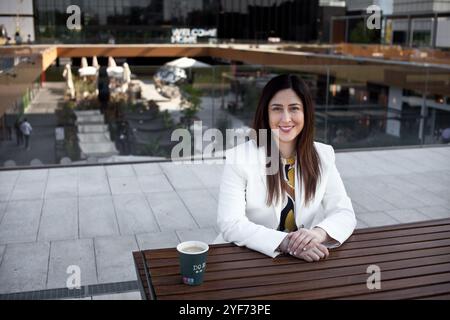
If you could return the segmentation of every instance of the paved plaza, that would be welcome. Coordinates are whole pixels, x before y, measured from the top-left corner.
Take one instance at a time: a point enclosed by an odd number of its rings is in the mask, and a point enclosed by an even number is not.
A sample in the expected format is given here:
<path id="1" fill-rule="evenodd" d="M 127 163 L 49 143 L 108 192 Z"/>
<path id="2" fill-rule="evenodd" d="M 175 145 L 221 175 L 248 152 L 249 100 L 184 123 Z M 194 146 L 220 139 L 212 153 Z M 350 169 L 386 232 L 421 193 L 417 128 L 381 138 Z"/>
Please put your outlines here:
<path id="1" fill-rule="evenodd" d="M 46 169 L 0 171 L 0 295 L 21 292 L 65 288 L 68 276 L 66 272 L 69 265 L 81 266 L 81 286 L 133 281 L 137 280 L 131 252 L 137 250 L 172 247 L 185 240 L 200 240 L 211 243 L 218 233 L 216 226 L 216 213 L 220 182 L 223 166 L 215 164 L 181 164 L 163 162 L 153 163 Z M 450 146 L 427 148 L 414 148 L 368 151 L 340 152 L 336 154 L 336 163 L 354 207 L 358 221 L 358 228 L 386 225 L 450 217 Z M 109 298 L 139 299 L 138 292 L 127 292 L 120 295 L 93 296 L 94 299 Z"/>

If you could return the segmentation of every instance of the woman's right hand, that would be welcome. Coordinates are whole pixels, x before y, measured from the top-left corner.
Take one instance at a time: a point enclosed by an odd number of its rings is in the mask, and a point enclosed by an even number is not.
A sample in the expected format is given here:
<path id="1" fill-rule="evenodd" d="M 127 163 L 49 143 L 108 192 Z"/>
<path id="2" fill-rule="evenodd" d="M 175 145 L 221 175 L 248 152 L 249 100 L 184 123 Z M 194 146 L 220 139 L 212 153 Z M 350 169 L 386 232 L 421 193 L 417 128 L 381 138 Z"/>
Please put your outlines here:
<path id="1" fill-rule="evenodd" d="M 302 251 L 297 252 L 290 254 L 293 256 L 304 260 L 308 262 L 318 261 L 321 259 L 326 259 L 329 255 L 328 248 L 316 240 L 312 240 Z M 279 245 L 278 250 L 284 253 L 289 254 L 288 250 L 288 246 L 292 237 L 293 233 L 289 233 L 283 240 L 281 244 Z"/>
<path id="2" fill-rule="evenodd" d="M 294 257 L 302 259 L 308 262 L 318 261 L 322 259 L 326 259 L 329 255 L 329 251 L 328 251 L 327 247 L 320 243 L 313 241 L 304 249 L 307 249 L 296 253 L 297 254 L 292 254 Z"/>

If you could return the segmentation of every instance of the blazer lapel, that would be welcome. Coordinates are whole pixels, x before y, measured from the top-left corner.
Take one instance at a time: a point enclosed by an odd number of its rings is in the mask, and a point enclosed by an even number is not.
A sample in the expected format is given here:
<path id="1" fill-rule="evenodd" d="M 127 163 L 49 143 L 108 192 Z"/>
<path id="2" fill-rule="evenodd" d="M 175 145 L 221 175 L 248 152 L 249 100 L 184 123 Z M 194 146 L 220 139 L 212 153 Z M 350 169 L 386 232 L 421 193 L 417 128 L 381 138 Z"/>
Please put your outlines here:
<path id="1" fill-rule="evenodd" d="M 305 216 L 307 213 L 307 209 L 304 204 L 305 203 L 304 192 L 303 193 L 304 188 L 304 184 L 302 180 L 300 178 L 300 171 L 297 166 L 296 170 L 295 179 L 295 210 L 296 210 L 295 214 L 296 214 L 295 218 L 297 226 L 300 230 L 303 224 L 302 221 L 305 221 Z"/>
<path id="2" fill-rule="evenodd" d="M 265 151 L 263 147 L 261 147 L 257 150 L 259 151 L 258 156 L 259 172 L 260 178 L 265 187 L 266 191 L 267 190 L 267 186 L 266 169 L 265 164 L 266 166 L 266 158 Z M 277 202 L 274 204 L 272 204 L 272 207 L 275 212 L 276 217 L 276 221 L 279 222 L 280 220 L 282 205 L 282 199 L 279 198 Z"/>

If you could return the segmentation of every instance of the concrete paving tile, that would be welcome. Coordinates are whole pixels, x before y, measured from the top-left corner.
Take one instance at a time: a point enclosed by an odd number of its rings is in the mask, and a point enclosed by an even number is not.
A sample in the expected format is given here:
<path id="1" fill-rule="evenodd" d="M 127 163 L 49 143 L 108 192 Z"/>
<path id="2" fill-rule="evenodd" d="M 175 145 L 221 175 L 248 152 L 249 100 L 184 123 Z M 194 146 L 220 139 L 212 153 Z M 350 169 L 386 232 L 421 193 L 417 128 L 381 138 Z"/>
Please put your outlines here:
<path id="1" fill-rule="evenodd" d="M 46 182 L 26 182 L 24 183 L 17 183 L 14 188 L 10 197 L 10 201 L 25 200 L 40 200 L 44 198 L 44 194 L 46 186 Z"/>
<path id="2" fill-rule="evenodd" d="M 119 228 L 122 235 L 133 235 L 137 233 L 156 232 L 160 231 L 152 211 L 144 195 L 138 194 L 131 194 L 127 195 L 119 195 L 113 196 L 113 199 L 119 225 Z"/>
<path id="3" fill-rule="evenodd" d="M 160 165 L 169 180 L 171 184 L 176 190 L 189 189 L 200 189 L 204 188 L 204 186 L 199 179 L 190 168 L 190 165 L 177 164 L 169 163 L 163 163 Z"/>
<path id="4" fill-rule="evenodd" d="M 140 185 L 141 189 L 144 193 L 161 192 L 172 191 L 174 190 L 167 178 L 166 175 L 162 174 L 153 174 L 155 175 L 147 176 L 149 175 L 142 176 L 138 176 L 138 178 L 137 179 Z"/>
<path id="5" fill-rule="evenodd" d="M 79 173 L 80 168 L 76 167 L 67 167 L 63 168 L 55 168 L 49 169 L 49 178 L 66 177 L 68 178 L 69 177 L 72 179 L 78 179 Z"/>
<path id="6" fill-rule="evenodd" d="M 412 173 L 405 175 L 400 176 L 402 179 L 407 181 L 412 184 L 420 187 L 420 189 L 425 189 L 433 192 L 443 190 L 448 190 L 448 185 L 442 182 L 442 178 L 436 177 L 427 173 Z"/>
<path id="7" fill-rule="evenodd" d="M 129 177 L 133 177 L 135 176 L 135 172 L 133 169 L 132 165 L 110 165 L 105 167 L 106 169 L 107 174 L 109 178 Z"/>
<path id="8" fill-rule="evenodd" d="M 337 168 L 339 172 L 342 177 L 358 177 L 367 175 L 367 169 L 362 165 L 360 160 L 352 153 L 348 152 L 343 152 L 341 153 L 337 153 L 335 162 Z"/>
<path id="9" fill-rule="evenodd" d="M 17 180 L 20 173 L 20 171 L 18 170 L 11 170 L 6 171 L 1 171 L 0 174 L 0 191 L 2 187 L 9 187 L 13 188 Z"/>
<path id="10" fill-rule="evenodd" d="M 218 234 L 214 227 L 209 227 L 211 228 L 192 229 L 188 230 L 177 230 L 176 232 L 181 242 L 188 241 L 201 241 L 209 244 L 213 243 L 216 238 Z"/>
<path id="11" fill-rule="evenodd" d="M 427 168 L 421 164 L 406 157 L 402 157 L 402 150 L 385 150 L 383 151 L 378 151 L 377 155 L 385 161 L 391 159 L 390 164 L 394 170 L 393 174 L 402 174 L 414 172 L 422 172 L 427 171 Z M 399 172 L 398 170 L 401 165 L 402 170 Z"/>
<path id="12" fill-rule="evenodd" d="M 47 289 L 58 288 L 63 288 L 67 287 L 67 282 L 74 271 L 67 269 L 71 266 L 79 266 L 81 286 L 97 284 L 97 277 L 95 261 L 94 246 L 92 239 L 79 239 L 75 240 L 55 241 L 51 242 L 50 257 L 48 277 L 47 285 Z"/>
<path id="13" fill-rule="evenodd" d="M 367 176 L 373 176 L 389 174 L 393 170 L 385 169 L 390 167 L 383 166 L 383 163 L 376 160 L 373 156 L 373 152 L 353 152 L 352 155 L 358 163 L 357 166 L 359 171 L 363 172 Z"/>
<path id="14" fill-rule="evenodd" d="M 121 293 L 104 295 L 94 296 L 92 298 L 92 300 L 142 300 L 141 293 L 138 291 L 135 291 L 131 292 Z"/>
<path id="15" fill-rule="evenodd" d="M 357 219 L 357 224 L 355 229 L 359 229 L 366 228 L 369 226 L 361 220 L 359 219 Z"/>
<path id="16" fill-rule="evenodd" d="M 448 146 L 444 146 L 446 147 L 432 148 L 432 151 L 440 154 L 448 158 L 450 155 L 450 147 Z"/>
<path id="17" fill-rule="evenodd" d="M 191 228 L 198 228 L 198 226 L 189 212 L 177 194 L 173 192 L 168 192 L 164 193 L 146 193 L 148 201 L 157 221 L 161 231 L 173 230 Z"/>
<path id="18" fill-rule="evenodd" d="M 112 197 L 108 196 L 98 196 L 94 197 L 87 197 L 79 198 L 79 232 L 80 238 L 91 238 L 99 236 L 119 235 L 119 231 L 114 207 Z"/>
<path id="19" fill-rule="evenodd" d="M 448 156 L 446 156 L 438 152 L 436 152 L 436 148 L 427 148 L 426 152 L 429 158 L 435 160 L 439 161 L 441 168 L 443 165 L 443 170 L 448 170 Z"/>
<path id="20" fill-rule="evenodd" d="M 358 214 L 357 218 L 363 222 L 369 227 L 374 227 L 388 225 L 392 225 L 399 224 L 400 222 L 394 219 L 394 218 L 387 214 L 383 212 L 371 212 L 369 213 L 364 213 Z"/>
<path id="21" fill-rule="evenodd" d="M 190 168 L 205 187 L 209 188 L 214 187 L 216 188 L 220 186 L 221 179 L 223 171 L 223 165 L 207 164 L 193 164 L 189 166 Z"/>
<path id="22" fill-rule="evenodd" d="M 93 179 L 100 180 L 107 179 L 107 175 L 106 170 L 104 166 L 92 166 L 90 167 L 86 167 L 80 168 L 79 173 L 79 179 L 80 183 L 83 179 Z"/>
<path id="23" fill-rule="evenodd" d="M 450 207 L 438 206 L 428 206 L 426 207 L 416 208 L 416 210 L 424 215 L 425 215 L 431 219 L 439 219 L 450 218 Z"/>
<path id="24" fill-rule="evenodd" d="M 415 162 L 425 166 L 431 170 L 438 169 L 448 169 L 448 159 L 441 158 L 439 155 L 435 154 L 426 148 L 423 149 L 411 148 L 402 152 L 402 156 L 406 157 L 410 159 Z"/>
<path id="25" fill-rule="evenodd" d="M 109 182 L 111 190 L 112 195 L 124 194 L 137 193 L 142 193 L 139 183 L 136 178 L 137 177 L 118 177 L 114 178 L 109 178 Z"/>
<path id="26" fill-rule="evenodd" d="M 373 177 L 374 180 L 379 183 L 387 185 L 400 191 L 404 193 L 409 194 L 412 192 L 423 189 L 423 187 L 419 185 L 412 183 L 406 179 L 403 179 L 403 175 L 382 175 L 384 176 Z"/>
<path id="27" fill-rule="evenodd" d="M 450 203 L 450 197 L 449 190 L 440 191 L 436 192 L 432 192 L 427 190 L 421 190 L 418 192 L 410 194 L 422 202 L 426 206 L 431 206 L 435 205 L 448 206 Z M 447 193 L 447 196 L 443 196 L 442 193 Z"/>
<path id="28" fill-rule="evenodd" d="M 3 257 L 4 252 L 6 248 L 6 245 L 0 245 L 0 265 L 1 265 Z"/>
<path id="29" fill-rule="evenodd" d="M 136 234 L 136 237 L 140 250 L 156 249 L 165 248 L 173 248 L 177 246 L 180 242 L 175 232 L 176 231 L 164 231 L 166 232 L 148 233 L 140 234 Z"/>
<path id="30" fill-rule="evenodd" d="M 447 200 L 445 206 L 448 207 L 450 207 L 450 190 L 439 190 L 441 191 L 437 191 L 433 193 L 440 198 L 440 199 L 445 201 L 446 198 Z"/>
<path id="31" fill-rule="evenodd" d="M 417 211 L 413 209 L 401 209 L 397 210 L 391 210 L 384 212 L 387 214 L 391 216 L 402 223 L 407 223 L 423 221 L 429 220 L 429 219 L 426 215 L 422 214 Z"/>
<path id="32" fill-rule="evenodd" d="M 212 196 L 206 189 L 201 189 L 197 190 L 182 190 L 178 191 L 178 193 L 197 223 L 201 228 L 212 226 L 216 225 L 217 215 L 217 202 Z"/>
<path id="33" fill-rule="evenodd" d="M 119 237 L 105 237 L 95 238 L 95 250 L 99 283 L 105 283 L 129 281 L 137 280 L 135 268 L 132 253 L 134 251 L 138 251 L 138 247 L 134 236 L 123 236 Z"/>
<path id="34" fill-rule="evenodd" d="M 355 212 L 355 214 L 360 213 L 362 213 L 367 212 L 367 209 L 358 204 L 357 202 L 352 199 L 351 198 L 353 208 Z"/>
<path id="35" fill-rule="evenodd" d="M 49 169 L 34 169 L 32 170 L 24 170 L 20 171 L 20 174 L 17 180 L 17 183 L 41 182 L 44 182 L 48 179 Z"/>
<path id="36" fill-rule="evenodd" d="M 411 209 L 419 206 L 423 206 L 426 204 L 420 198 L 414 197 L 414 193 L 406 193 L 402 192 L 397 189 L 390 186 L 386 184 L 377 184 L 373 182 L 368 184 L 367 186 L 373 194 L 375 194 L 380 198 L 384 200 L 392 205 L 396 208 L 400 209 L 407 208 Z"/>
<path id="37" fill-rule="evenodd" d="M 11 193 L 12 193 L 14 187 L 12 186 L 11 186 L 8 188 L 0 189 L 0 200 L 1 202 L 5 202 L 9 201 Z"/>
<path id="38" fill-rule="evenodd" d="M 7 206 L 7 202 L 0 202 L 0 224 L 1 222 L 3 217 L 5 213 Z"/>
<path id="39" fill-rule="evenodd" d="M 396 207 L 377 196 L 368 192 L 360 191 L 349 190 L 348 193 L 350 198 L 355 201 L 363 208 L 370 212 L 377 211 L 392 210 L 396 209 Z"/>
<path id="40" fill-rule="evenodd" d="M 380 151 L 373 152 L 373 159 L 381 163 L 386 170 L 388 170 L 397 174 L 403 174 L 411 172 L 413 170 L 414 172 L 423 170 L 425 170 L 416 164 L 411 162 L 409 159 L 402 157 L 397 153 L 393 153 L 392 154 L 393 150 L 384 150 Z"/>
<path id="41" fill-rule="evenodd" d="M 41 215 L 43 200 L 35 200 L 27 201 L 13 201 L 9 202 L 0 225 L 0 243 L 6 244 L 10 243 L 27 242 L 32 242 L 36 241 L 37 234 Z"/>
<path id="42" fill-rule="evenodd" d="M 219 198 L 220 188 L 208 188 L 207 190 L 213 198 L 214 198 L 217 202 Z"/>
<path id="43" fill-rule="evenodd" d="M 62 198 L 60 199 L 46 199 L 44 202 L 38 235 L 38 241 L 46 241 L 57 240 L 74 239 L 78 238 L 78 198 Z"/>
<path id="44" fill-rule="evenodd" d="M 37 243 L 15 244 L 11 244 L 7 246 L 0 269 L 0 294 L 29 291 L 44 290 L 46 286 L 47 275 L 50 243 L 39 242 Z"/>
<path id="45" fill-rule="evenodd" d="M 440 183 L 447 185 L 450 184 L 450 170 L 440 170 L 436 171 L 430 171 L 427 173 L 428 175 L 436 178 L 439 179 Z"/>
<path id="46" fill-rule="evenodd" d="M 133 164 L 132 166 L 135 172 L 137 177 L 145 176 L 149 176 L 161 174 L 163 173 L 161 168 L 158 163 L 145 163 L 143 164 Z"/>
<path id="47" fill-rule="evenodd" d="M 80 180 L 78 184 L 78 195 L 81 197 L 87 196 L 102 195 L 111 195 L 111 192 L 108 180 L 107 180 L 106 176 L 102 178 L 98 176 L 94 176 L 92 177 L 87 177 Z"/>
<path id="48" fill-rule="evenodd" d="M 66 176 L 53 176 L 55 177 L 50 176 L 47 182 L 45 197 L 46 199 L 66 197 L 78 197 L 78 176 L 68 175 Z"/>

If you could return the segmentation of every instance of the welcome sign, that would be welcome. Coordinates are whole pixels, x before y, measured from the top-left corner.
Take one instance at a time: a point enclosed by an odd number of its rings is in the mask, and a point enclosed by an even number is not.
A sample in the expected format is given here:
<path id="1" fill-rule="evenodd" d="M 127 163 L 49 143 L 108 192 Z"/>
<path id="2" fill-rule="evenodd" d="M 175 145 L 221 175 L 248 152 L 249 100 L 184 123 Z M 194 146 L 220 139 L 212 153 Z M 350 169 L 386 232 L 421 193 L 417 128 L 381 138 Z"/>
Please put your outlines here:
<path id="1" fill-rule="evenodd" d="M 217 38 L 217 28 L 212 29 L 192 28 L 194 29 L 186 28 L 176 28 L 172 30 L 171 43 L 179 43 L 188 44 L 197 43 L 197 37 L 204 37 Z"/>

